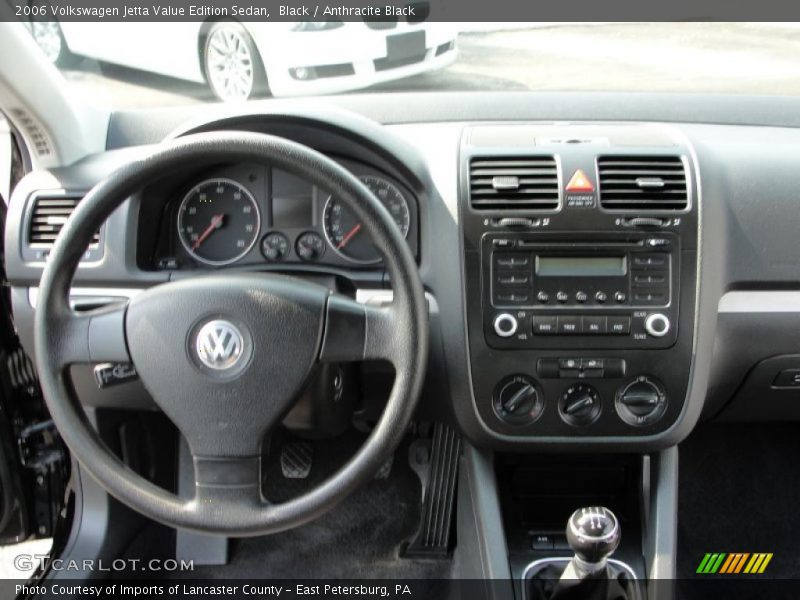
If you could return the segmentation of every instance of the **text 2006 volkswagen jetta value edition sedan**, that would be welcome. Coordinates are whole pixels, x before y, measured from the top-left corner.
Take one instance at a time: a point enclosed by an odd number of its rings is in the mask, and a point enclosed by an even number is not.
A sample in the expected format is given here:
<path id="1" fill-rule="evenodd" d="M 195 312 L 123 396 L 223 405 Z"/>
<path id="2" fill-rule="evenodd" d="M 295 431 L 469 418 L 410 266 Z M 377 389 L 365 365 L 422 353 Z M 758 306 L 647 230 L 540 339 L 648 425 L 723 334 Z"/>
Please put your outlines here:
<path id="1" fill-rule="evenodd" d="M 743 24 L 564 24 L 459 34 L 460 59 L 444 72 L 346 96 L 248 102 L 235 107 L 200 103 L 172 80 L 54 69 L 21 23 L 0 27 L 0 104 L 11 131 L 5 171 L 11 193 L 5 200 L 1 448 L 2 526 L 3 548 L 4 573 L 17 578 L 5 597 L 51 593 L 76 597 L 111 581 L 102 594 L 245 595 L 391 596 L 425 598 L 614 599 L 734 597 L 779 597 L 800 573 L 794 546 L 798 522 L 800 382 L 800 210 L 800 104 L 780 69 L 796 58 L 795 30 Z M 580 93 L 515 90 L 559 85 L 553 56 L 574 52 L 577 42 L 593 49 L 595 62 L 624 48 Z M 749 58 L 753 71 L 720 81 L 700 76 L 741 42 L 764 45 Z M 636 70 L 657 38 L 661 40 L 653 79 Z M 53 546 L 41 562 L 27 548 L 33 538 L 52 538 Z M 672 43 L 693 63 L 664 64 L 663 45 Z"/>

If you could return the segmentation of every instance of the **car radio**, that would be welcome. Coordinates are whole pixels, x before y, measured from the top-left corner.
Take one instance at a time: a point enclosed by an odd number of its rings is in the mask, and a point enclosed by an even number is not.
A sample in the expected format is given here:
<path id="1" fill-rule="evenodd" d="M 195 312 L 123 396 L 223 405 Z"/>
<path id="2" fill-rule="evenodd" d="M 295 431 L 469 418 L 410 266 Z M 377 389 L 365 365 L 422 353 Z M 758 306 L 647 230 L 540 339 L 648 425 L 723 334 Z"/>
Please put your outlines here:
<path id="1" fill-rule="evenodd" d="M 566 233 L 554 234 L 540 232 L 536 234 L 527 233 L 501 234 L 487 233 L 482 239 L 484 314 L 486 342 L 495 348 L 564 348 L 578 346 L 586 348 L 660 348 L 672 345 L 677 334 L 677 293 L 673 293 L 679 284 L 680 238 L 669 232 L 660 232 L 656 235 L 640 232 L 618 235 L 608 233 L 594 237 Z"/>

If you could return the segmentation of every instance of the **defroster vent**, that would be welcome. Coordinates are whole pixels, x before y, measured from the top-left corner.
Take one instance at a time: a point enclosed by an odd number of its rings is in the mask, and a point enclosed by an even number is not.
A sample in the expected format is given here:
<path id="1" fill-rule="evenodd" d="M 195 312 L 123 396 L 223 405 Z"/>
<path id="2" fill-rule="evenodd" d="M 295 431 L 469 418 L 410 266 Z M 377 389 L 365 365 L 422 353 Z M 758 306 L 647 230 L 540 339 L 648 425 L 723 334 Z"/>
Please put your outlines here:
<path id="1" fill-rule="evenodd" d="M 470 160 L 470 205 L 477 210 L 553 210 L 559 207 L 559 180 L 556 160 L 551 156 L 499 156 L 495 157 L 475 157 Z"/>
<path id="2" fill-rule="evenodd" d="M 680 156 L 602 156 L 598 158 L 599 188 L 601 206 L 607 209 L 640 211 L 684 210 L 688 204 L 688 187 L 686 170 L 684 162 Z"/>

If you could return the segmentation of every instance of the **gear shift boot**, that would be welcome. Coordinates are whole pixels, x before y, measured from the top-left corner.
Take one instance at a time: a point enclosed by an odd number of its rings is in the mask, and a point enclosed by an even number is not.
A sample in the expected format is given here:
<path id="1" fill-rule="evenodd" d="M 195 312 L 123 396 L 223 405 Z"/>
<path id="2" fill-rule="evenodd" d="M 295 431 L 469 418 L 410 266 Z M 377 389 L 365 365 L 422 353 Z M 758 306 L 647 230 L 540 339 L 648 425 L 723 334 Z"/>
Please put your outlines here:
<path id="1" fill-rule="evenodd" d="M 568 579 L 562 578 L 571 561 L 567 558 L 555 558 L 539 561 L 530 566 L 523 584 L 525 588 L 524 600 L 637 600 L 641 598 L 634 575 L 626 565 L 613 559 L 609 560 L 605 571 L 599 572 L 582 579 Z"/>

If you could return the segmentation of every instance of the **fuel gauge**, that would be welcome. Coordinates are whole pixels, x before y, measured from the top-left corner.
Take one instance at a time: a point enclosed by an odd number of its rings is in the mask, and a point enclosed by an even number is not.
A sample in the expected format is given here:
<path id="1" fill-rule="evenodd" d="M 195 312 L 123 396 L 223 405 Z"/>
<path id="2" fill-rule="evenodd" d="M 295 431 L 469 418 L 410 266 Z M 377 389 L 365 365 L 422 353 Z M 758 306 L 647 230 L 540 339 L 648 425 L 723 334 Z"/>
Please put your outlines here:
<path id="1" fill-rule="evenodd" d="M 289 242 L 284 234 L 277 232 L 273 232 L 263 237 L 261 244 L 262 253 L 267 260 L 274 262 L 283 260 L 289 252 Z"/>

